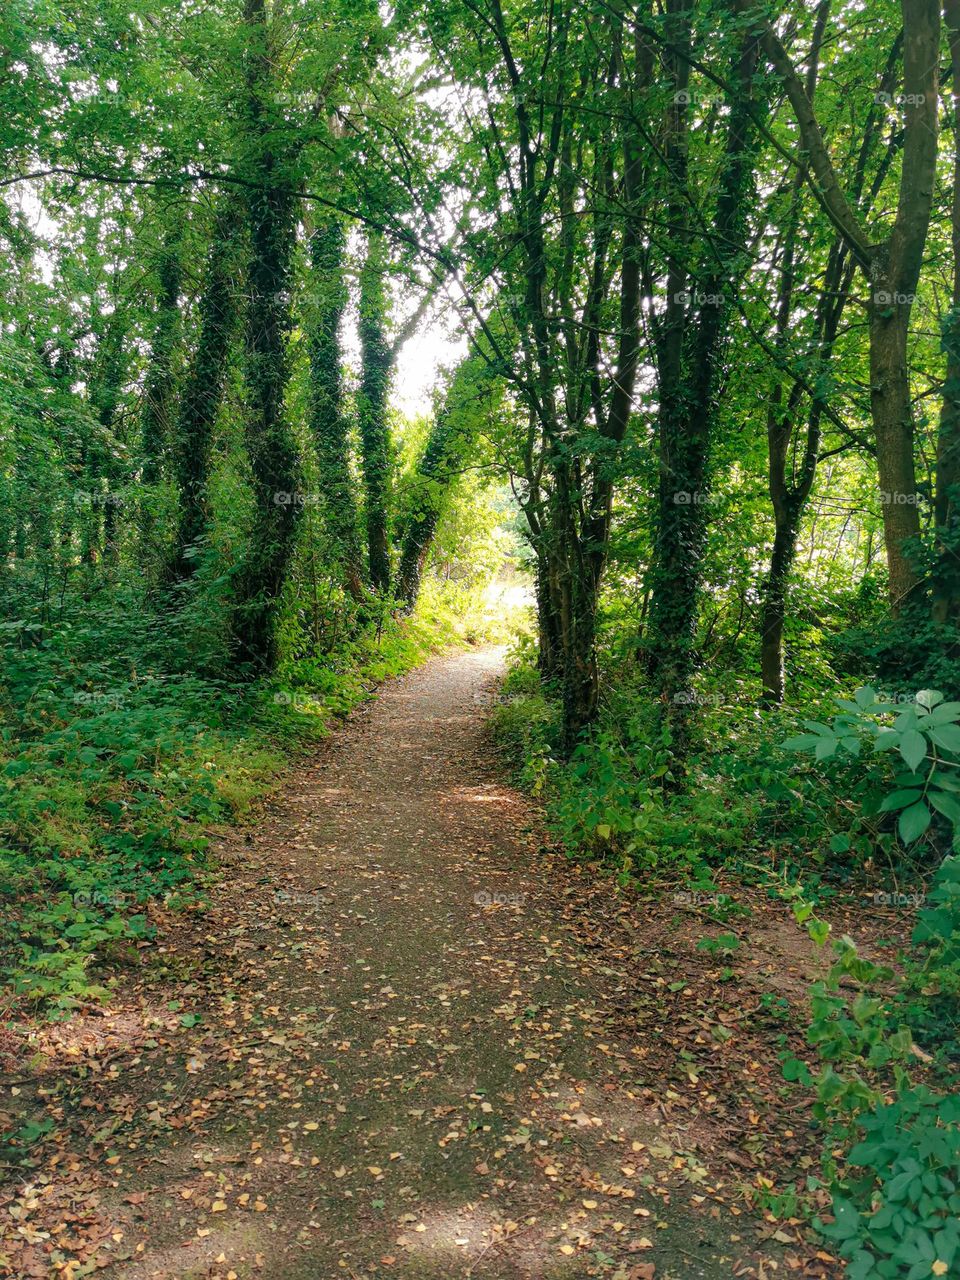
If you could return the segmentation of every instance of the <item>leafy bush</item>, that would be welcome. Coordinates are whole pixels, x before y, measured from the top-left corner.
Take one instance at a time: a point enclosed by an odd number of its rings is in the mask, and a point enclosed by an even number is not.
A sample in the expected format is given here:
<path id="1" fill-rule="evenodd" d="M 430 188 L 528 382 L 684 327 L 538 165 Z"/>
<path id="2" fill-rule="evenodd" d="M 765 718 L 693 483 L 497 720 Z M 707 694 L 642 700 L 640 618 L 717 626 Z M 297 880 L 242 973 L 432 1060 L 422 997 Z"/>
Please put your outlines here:
<path id="1" fill-rule="evenodd" d="M 721 731 L 741 748 L 722 758 L 707 752 L 690 760 L 689 773 L 697 781 L 682 793 L 668 790 L 673 763 L 669 731 L 664 728 L 640 673 L 608 690 L 596 729 L 576 747 L 568 762 L 558 759 L 561 713 L 553 691 L 539 680 L 532 645 L 520 645 L 493 718 L 494 735 L 523 785 L 546 800 L 546 816 L 552 835 L 571 855 L 603 858 L 627 880 L 640 871 L 679 869 L 684 877 L 705 875 L 704 868 L 744 856 L 761 837 L 761 818 L 771 799 L 770 788 L 785 794 L 780 774 L 770 762 L 769 737 L 757 735 L 752 709 L 746 729 L 739 724 L 743 710 L 719 706 L 709 711 L 705 738 Z"/>
<path id="2" fill-rule="evenodd" d="M 918 915 L 912 939 L 916 949 L 906 958 L 904 978 L 900 999 L 904 1015 L 918 1041 L 930 1050 L 960 1062 L 960 858 L 948 857 L 940 867 Z"/>
<path id="3" fill-rule="evenodd" d="M 960 1101 L 917 1078 L 917 1039 L 937 1046 L 940 1061 L 926 1056 L 929 1077 L 940 1067 L 957 1046 L 957 1000 L 960 978 L 960 859 L 948 856 L 937 871 L 929 898 L 918 914 L 913 939 L 916 949 L 905 956 L 903 979 L 863 958 L 849 938 L 840 940 L 828 979 L 813 985 L 808 1039 L 824 1064 L 815 1077 L 795 1058 L 784 1063 L 785 1076 L 816 1088 L 815 1115 L 826 1125 L 825 1169 L 832 1194 L 832 1221 L 815 1223 L 848 1263 L 847 1275 L 857 1280 L 913 1279 L 954 1274 L 960 1255 Z M 865 741 L 879 753 L 895 751 L 907 770 L 873 759 L 862 764 L 867 785 L 861 796 L 867 812 L 899 813 L 898 835 L 908 845 L 931 831 L 935 812 L 943 819 L 948 839 L 960 824 L 955 771 L 960 750 L 960 703 L 945 703 L 939 693 L 922 690 L 903 711 L 879 700 L 872 689 L 860 689 L 829 725 L 808 721 L 808 733 L 787 744 L 827 762 L 844 754 L 857 759 Z M 823 941 L 826 930 L 807 910 L 810 932 Z M 837 1145 L 850 1147 L 844 1160 L 836 1157 Z"/>
<path id="4" fill-rule="evenodd" d="M 868 625 L 851 628 L 830 643 L 839 663 L 852 673 L 862 674 L 902 693 L 909 693 L 932 687 L 942 690 L 949 699 L 960 697 L 960 635 L 955 628 L 933 622 L 926 607 L 910 610 L 901 618 L 893 619 L 884 611 L 875 611 Z"/>
<path id="5" fill-rule="evenodd" d="M 834 1243 L 848 1263 L 846 1274 L 851 1280 L 926 1280 L 927 1276 L 953 1276 L 960 1261 L 960 1097 L 936 1095 L 923 1085 L 905 1089 L 893 1100 L 858 1118 L 860 1139 L 848 1154 L 847 1164 L 860 1172 L 849 1174 L 844 1193 L 833 1196 L 833 1223 L 817 1223 L 823 1234 Z"/>
<path id="6" fill-rule="evenodd" d="M 945 702 L 939 691 L 922 690 L 905 706 L 884 701 L 872 688 L 857 689 L 854 701 L 838 699 L 841 710 L 829 724 L 811 720 L 804 722 L 808 731 L 787 741 L 788 750 L 809 752 L 821 763 L 844 755 L 859 759 L 864 745 L 871 745 L 875 753 L 894 753 L 906 768 L 875 759 L 862 765 L 859 798 L 863 815 L 870 819 L 886 813 L 898 813 L 897 832 L 906 846 L 920 839 L 930 830 L 937 812 L 952 825 L 960 825 L 960 702 Z"/>

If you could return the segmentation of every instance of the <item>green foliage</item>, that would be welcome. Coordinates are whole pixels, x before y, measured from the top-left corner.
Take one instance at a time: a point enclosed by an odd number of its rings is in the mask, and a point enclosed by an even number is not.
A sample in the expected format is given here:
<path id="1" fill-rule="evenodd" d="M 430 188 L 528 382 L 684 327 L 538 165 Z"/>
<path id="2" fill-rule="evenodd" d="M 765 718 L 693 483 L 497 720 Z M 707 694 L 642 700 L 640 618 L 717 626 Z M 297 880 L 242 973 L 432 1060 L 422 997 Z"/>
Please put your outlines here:
<path id="1" fill-rule="evenodd" d="M 100 597 L 91 608 L 71 600 L 73 624 L 24 644 L 30 623 L 21 624 L 20 645 L 8 645 L 1 670 L 3 706 L 0 885 L 13 905 L 0 930 L 0 960 L 19 998 L 70 1001 L 103 996 L 103 986 L 90 975 L 96 958 L 126 955 L 122 941 L 136 942 L 153 931 L 146 909 L 152 900 L 189 898 L 206 865 L 205 827 L 239 813 L 281 763 L 277 752 L 244 729 L 246 692 L 210 678 L 185 674 L 162 662 L 153 628 L 159 620 L 134 618 L 128 600 Z"/>
<path id="2" fill-rule="evenodd" d="M 816 1224 L 848 1263 L 847 1274 L 865 1280 L 950 1274 L 960 1251 L 957 1211 L 960 1206 L 960 1105 L 955 1095 L 939 1093 L 916 1077 L 915 1040 L 927 1041 L 937 1052 L 940 1065 L 952 1079 L 949 1057 L 957 1052 L 960 921 L 960 868 L 957 857 L 948 857 L 939 868 L 928 901 L 918 913 L 913 938 L 916 949 L 905 958 L 902 978 L 864 958 L 849 938 L 840 939 L 828 978 L 812 985 L 808 1040 L 824 1065 L 812 1076 L 805 1064 L 789 1057 L 784 1063 L 785 1077 L 816 1089 L 814 1113 L 826 1129 L 825 1173 L 832 1192 L 832 1222 Z M 955 712 L 936 695 L 921 693 L 902 721 L 891 729 L 881 722 L 892 712 L 868 690 L 859 690 L 856 702 L 846 704 L 829 731 L 837 745 L 829 751 L 819 746 L 825 726 L 812 722 L 813 750 L 827 760 L 838 748 L 856 753 L 860 732 L 873 739 L 889 732 L 913 774 L 936 748 L 951 749 L 942 731 L 954 724 Z M 827 929 L 798 893 L 793 910 L 817 941 L 826 941 Z M 833 1154 L 838 1145 L 851 1147 L 840 1161 Z"/>
<path id="3" fill-rule="evenodd" d="M 879 683 L 906 691 L 934 688 L 944 691 L 948 699 L 960 698 L 960 636 L 956 627 L 937 624 L 918 609 L 909 609 L 904 617 L 893 619 L 881 614 L 873 619 L 869 627 L 855 625 L 828 641 L 838 663 L 855 672 L 869 671 Z"/>
<path id="4" fill-rule="evenodd" d="M 826 981 L 814 985 L 809 1040 L 826 1064 L 812 1080 L 796 1060 L 785 1063 L 785 1076 L 816 1087 L 815 1114 L 826 1124 L 828 1153 L 840 1143 L 852 1146 L 839 1163 L 831 1153 L 824 1160 L 831 1193 L 833 1221 L 815 1223 L 848 1262 L 848 1273 L 865 1280 L 950 1274 L 960 1246 L 957 1213 L 960 1202 L 960 1099 L 939 1093 L 913 1079 L 913 1039 L 910 1028 L 896 1023 L 897 1006 L 881 993 L 889 984 L 892 973 L 863 959 L 848 938 L 837 945 L 837 958 Z"/>
<path id="5" fill-rule="evenodd" d="M 844 1191 L 833 1196 L 833 1222 L 819 1225 L 824 1235 L 834 1242 L 848 1264 L 846 1274 L 854 1280 L 926 1280 L 926 1276 L 950 1276 L 960 1256 L 960 1099 L 954 1096 L 937 1096 L 922 1085 L 904 1089 L 895 1100 L 858 1119 L 860 1139 L 846 1157 L 852 1168 Z"/>
<path id="6" fill-rule="evenodd" d="M 750 752 L 721 759 L 706 752 L 692 761 L 698 785 L 680 793 L 673 786 L 673 757 L 669 733 L 663 726 L 639 672 L 608 691 L 595 732 L 578 745 L 568 761 L 559 760 L 561 717 L 555 690 L 540 682 L 531 647 L 521 647 L 494 716 L 494 733 L 524 784 L 547 800 L 547 817 L 554 837 L 573 856 L 603 857 L 626 879 L 674 869 L 695 877 L 702 869 L 745 857 L 758 838 L 758 820 L 770 802 L 765 789 L 778 781 L 776 770 L 764 763 L 765 741 L 752 736 Z M 708 713 L 712 732 L 725 732 L 736 742 L 741 732 L 732 709 L 718 707 Z M 752 792 L 744 786 L 744 774 L 749 774 L 756 788 Z"/>
<path id="7" fill-rule="evenodd" d="M 941 815 L 951 827 L 960 825 L 960 702 L 946 702 L 938 691 L 922 690 L 906 705 L 893 704 L 880 698 L 871 687 L 857 689 L 854 701 L 838 700 L 841 711 L 827 724 L 811 720 L 804 722 L 808 732 L 791 738 L 785 744 L 788 750 L 811 753 L 820 764 L 844 755 L 859 759 L 865 743 L 878 755 L 889 752 L 893 760 L 865 760 L 862 767 L 861 804 L 865 817 L 897 813 L 897 832 L 904 846 L 913 844 L 923 837 L 936 841 L 935 813 Z"/>
<path id="8" fill-rule="evenodd" d="M 700 940 L 697 945 L 698 950 L 706 952 L 715 958 L 720 957 L 728 958 L 736 953 L 740 946 L 740 939 L 734 933 L 724 933 L 713 937 L 706 937 Z"/>
<path id="9" fill-rule="evenodd" d="M 917 917 L 912 939 L 915 948 L 905 959 L 903 983 L 897 995 L 904 1019 L 910 1026 L 916 1038 L 928 1051 L 960 1063 L 960 857 L 947 857 L 937 872 Z"/>

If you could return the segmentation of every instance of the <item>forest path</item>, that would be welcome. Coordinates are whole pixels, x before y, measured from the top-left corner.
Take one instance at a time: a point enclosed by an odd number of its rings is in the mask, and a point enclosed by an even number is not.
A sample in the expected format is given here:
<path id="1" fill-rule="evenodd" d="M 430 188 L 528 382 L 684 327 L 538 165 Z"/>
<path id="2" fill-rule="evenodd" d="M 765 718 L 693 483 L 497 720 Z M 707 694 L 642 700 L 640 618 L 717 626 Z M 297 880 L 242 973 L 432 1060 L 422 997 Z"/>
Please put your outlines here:
<path id="1" fill-rule="evenodd" d="M 115 1258 L 102 1273 L 126 1280 L 265 1277 L 277 1280 L 377 1277 L 578 1280 L 591 1274 L 633 1280 L 770 1275 L 757 1260 L 755 1225 L 730 1216 L 660 1124 L 665 1087 L 613 1019 L 618 974 L 602 945 L 582 946 L 564 918 L 582 885 L 575 868 L 538 853 L 537 815 L 527 800 L 504 784 L 482 731 L 504 655 L 490 648 L 438 657 L 388 686 L 292 777 L 255 828 L 228 832 L 219 849 L 225 879 L 196 925 L 194 944 L 171 951 L 163 982 L 175 975 L 182 1004 L 158 1003 L 150 1037 L 82 1085 L 64 1111 L 82 1117 L 103 1176 L 96 1203 L 121 1235 L 103 1243 Z"/>

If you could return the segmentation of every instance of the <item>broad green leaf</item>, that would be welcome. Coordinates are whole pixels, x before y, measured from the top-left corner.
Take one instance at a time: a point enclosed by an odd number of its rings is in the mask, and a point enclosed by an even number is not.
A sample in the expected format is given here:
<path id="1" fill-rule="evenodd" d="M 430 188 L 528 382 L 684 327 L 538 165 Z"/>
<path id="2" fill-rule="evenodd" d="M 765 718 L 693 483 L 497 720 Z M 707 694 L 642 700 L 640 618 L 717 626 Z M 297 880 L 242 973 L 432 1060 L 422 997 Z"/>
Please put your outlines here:
<path id="1" fill-rule="evenodd" d="M 946 793 L 938 789 L 931 788 L 928 794 L 929 803 L 955 826 L 960 828 L 960 800 L 955 796 Z"/>
<path id="2" fill-rule="evenodd" d="M 946 702 L 937 706 L 930 714 L 924 722 L 924 727 L 939 726 L 960 720 L 960 702 Z"/>
<path id="3" fill-rule="evenodd" d="M 807 720 L 803 723 L 814 734 L 831 738 L 835 738 L 834 730 L 828 726 L 820 722 Z"/>
<path id="4" fill-rule="evenodd" d="M 921 799 L 923 792 L 920 788 L 899 789 L 885 797 L 880 806 L 881 811 L 886 812 L 895 811 L 909 806 Z"/>
<path id="5" fill-rule="evenodd" d="M 901 812 L 898 824 L 898 833 L 905 844 L 912 843 L 925 833 L 929 827 L 932 820 L 931 812 L 925 801 L 920 801 Z"/>
<path id="6" fill-rule="evenodd" d="M 939 727 L 933 727 L 928 730 L 929 737 L 937 746 L 951 753 L 960 753 L 960 726 L 953 724 L 947 724 Z"/>
<path id="7" fill-rule="evenodd" d="M 903 734 L 899 747 L 900 753 L 905 762 L 912 771 L 916 772 L 926 757 L 927 751 L 927 742 L 923 734 L 915 730 L 908 730 Z"/>
<path id="8" fill-rule="evenodd" d="M 943 702 L 943 695 L 937 690 L 919 690 L 916 696 L 916 700 L 919 705 L 929 710 Z"/>
<path id="9" fill-rule="evenodd" d="M 839 740 L 833 737 L 823 737 L 818 740 L 815 750 L 815 758 L 818 760 L 826 759 L 834 755 L 839 744 Z"/>
<path id="10" fill-rule="evenodd" d="M 803 751 L 812 750 L 820 740 L 819 736 L 812 734 L 805 734 L 792 737 L 786 740 L 783 744 L 784 749 L 790 751 Z"/>

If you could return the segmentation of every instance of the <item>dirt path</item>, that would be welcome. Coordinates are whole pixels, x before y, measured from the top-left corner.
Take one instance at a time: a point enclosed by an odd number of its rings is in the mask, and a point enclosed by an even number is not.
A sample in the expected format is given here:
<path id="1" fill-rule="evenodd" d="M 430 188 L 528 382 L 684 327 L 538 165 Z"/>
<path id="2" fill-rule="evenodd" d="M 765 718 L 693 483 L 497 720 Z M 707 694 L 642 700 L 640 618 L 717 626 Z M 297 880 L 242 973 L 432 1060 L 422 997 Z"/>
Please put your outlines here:
<path id="1" fill-rule="evenodd" d="M 290 784 L 254 829 L 232 833 L 221 848 L 223 890 L 194 921 L 190 943 L 156 957 L 136 999 L 103 1021 L 98 1059 L 46 1099 L 62 1126 L 58 1159 L 17 1195 L 33 1228 L 59 1215 L 62 1244 L 86 1234 L 90 1250 L 64 1251 L 124 1280 L 267 1277 L 271 1280 L 377 1277 L 554 1280 L 602 1275 L 632 1280 L 771 1275 L 780 1247 L 759 1243 L 755 1224 L 729 1214 L 705 1170 L 679 1152 L 629 1041 L 606 1023 L 619 981 L 601 947 L 583 947 L 562 920 L 579 878 L 539 856 L 535 816 L 525 800 L 502 784 L 481 731 L 503 655 L 490 649 L 438 658 L 384 689 Z"/>

